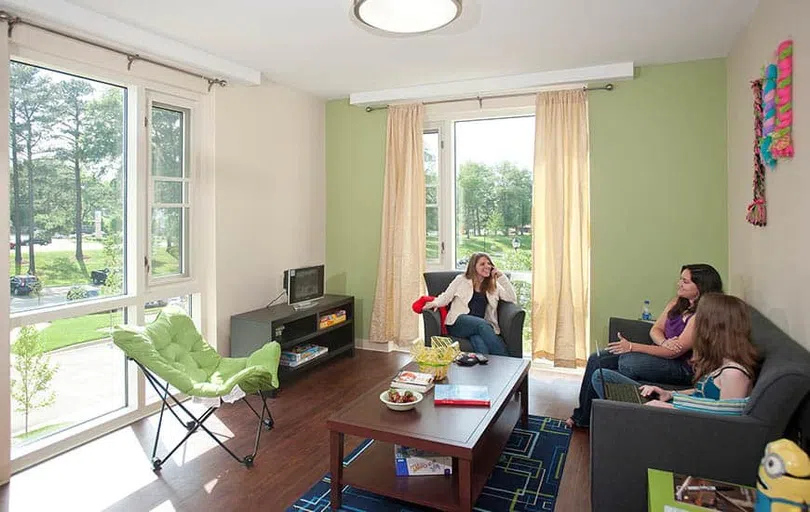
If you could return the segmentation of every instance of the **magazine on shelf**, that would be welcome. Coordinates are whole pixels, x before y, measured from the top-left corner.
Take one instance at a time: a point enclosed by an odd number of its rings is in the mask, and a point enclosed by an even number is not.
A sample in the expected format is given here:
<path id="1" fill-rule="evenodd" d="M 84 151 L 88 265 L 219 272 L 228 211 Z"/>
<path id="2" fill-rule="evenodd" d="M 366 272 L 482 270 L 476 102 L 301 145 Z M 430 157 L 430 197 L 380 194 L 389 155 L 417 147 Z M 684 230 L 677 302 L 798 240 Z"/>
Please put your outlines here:
<path id="1" fill-rule="evenodd" d="M 686 475 L 653 469 L 648 469 L 648 502 L 650 512 L 675 512 L 720 511 L 751 512 L 755 511 L 756 491 L 753 487 L 707 479 L 694 475 Z"/>
<path id="2" fill-rule="evenodd" d="M 328 352 L 328 348 L 321 346 L 311 346 L 313 347 L 302 352 L 292 353 L 282 352 L 279 363 L 283 366 L 293 368 L 312 360 Z"/>
<path id="3" fill-rule="evenodd" d="M 490 406 L 490 400 L 487 386 L 467 385 L 439 384 L 435 386 L 434 397 L 434 405 L 461 405 Z"/>
<path id="4" fill-rule="evenodd" d="M 310 344 L 300 344 L 288 349 L 282 351 L 280 357 L 283 360 L 294 362 L 311 357 L 322 351 L 322 349 L 327 348 L 318 345 Z"/>
<path id="5" fill-rule="evenodd" d="M 391 383 L 391 388 L 405 389 L 413 391 L 417 391 L 421 393 L 425 393 L 434 387 L 434 377 L 432 374 L 402 370 L 394 378 Z"/>

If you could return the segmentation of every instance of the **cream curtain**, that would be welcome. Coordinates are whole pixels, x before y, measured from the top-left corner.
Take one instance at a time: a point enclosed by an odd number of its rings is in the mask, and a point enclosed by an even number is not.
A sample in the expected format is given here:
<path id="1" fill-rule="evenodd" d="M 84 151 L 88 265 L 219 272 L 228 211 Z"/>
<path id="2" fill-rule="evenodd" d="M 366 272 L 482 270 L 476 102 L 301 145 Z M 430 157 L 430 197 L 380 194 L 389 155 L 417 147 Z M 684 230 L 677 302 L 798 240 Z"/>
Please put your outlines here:
<path id="1" fill-rule="evenodd" d="M 572 367 L 584 364 L 588 354 L 590 286 L 590 224 L 588 104 L 586 92 L 581 89 L 538 93 L 536 103 L 536 129 L 532 218 L 533 240 L 532 305 L 533 357 L 552 359 L 556 366 Z"/>
<path id="2" fill-rule="evenodd" d="M 420 104 L 388 107 L 385 173 L 382 226 L 376 290 L 371 319 L 370 342 L 394 342 L 401 345 L 410 343 L 419 336 L 419 317 L 411 309 L 411 303 L 423 294 L 423 273 L 426 263 L 426 217 L 423 148 L 423 129 L 424 107 Z"/>

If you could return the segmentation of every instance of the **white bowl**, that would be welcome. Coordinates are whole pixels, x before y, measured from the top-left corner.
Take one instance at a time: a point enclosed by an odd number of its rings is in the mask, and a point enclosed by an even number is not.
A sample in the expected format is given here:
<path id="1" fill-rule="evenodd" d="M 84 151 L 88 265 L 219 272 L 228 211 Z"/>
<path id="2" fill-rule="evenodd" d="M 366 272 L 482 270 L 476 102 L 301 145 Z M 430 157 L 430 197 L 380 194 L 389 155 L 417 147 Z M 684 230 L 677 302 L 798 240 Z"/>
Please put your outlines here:
<path id="1" fill-rule="evenodd" d="M 396 411 L 405 411 L 413 409 L 415 406 L 423 400 L 423 395 L 416 391 L 411 391 L 415 398 L 414 402 L 404 403 L 398 403 L 392 402 L 388 400 L 388 396 L 389 390 L 386 390 L 380 394 L 380 400 L 390 409 Z M 405 390 L 399 390 L 404 392 Z"/>

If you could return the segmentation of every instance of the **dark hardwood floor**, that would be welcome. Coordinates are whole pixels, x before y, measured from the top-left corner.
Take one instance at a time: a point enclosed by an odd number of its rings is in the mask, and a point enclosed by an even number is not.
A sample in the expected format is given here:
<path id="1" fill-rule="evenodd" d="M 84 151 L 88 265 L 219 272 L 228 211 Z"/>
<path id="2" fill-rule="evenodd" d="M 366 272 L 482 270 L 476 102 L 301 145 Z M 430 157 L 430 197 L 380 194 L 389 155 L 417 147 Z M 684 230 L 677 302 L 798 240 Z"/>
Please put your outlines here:
<path id="1" fill-rule="evenodd" d="M 254 467 L 248 470 L 234 461 L 204 433 L 198 433 L 166 463 L 159 474 L 153 472 L 149 461 L 157 417 L 153 416 L 13 476 L 9 484 L 0 488 L 0 510 L 24 511 L 53 510 L 189 511 L 284 510 L 328 471 L 329 461 L 328 433 L 325 426 L 326 418 L 374 384 L 391 376 L 409 360 L 409 355 L 401 353 L 382 353 L 357 350 L 354 358 L 338 358 L 284 388 L 270 403 L 276 428 L 264 433 Z M 529 413 L 564 418 L 569 414 L 576 400 L 580 376 L 556 371 L 531 370 Z M 566 462 L 556 511 L 590 511 L 589 488 L 589 448 L 587 432 L 575 432 Z M 255 417 L 243 403 L 223 406 L 207 424 L 213 431 L 224 435 L 227 445 L 240 456 L 251 452 L 255 429 Z M 174 418 L 168 417 L 161 435 L 164 449 L 183 436 Z M 347 453 L 361 441 L 357 438 L 347 438 Z"/>

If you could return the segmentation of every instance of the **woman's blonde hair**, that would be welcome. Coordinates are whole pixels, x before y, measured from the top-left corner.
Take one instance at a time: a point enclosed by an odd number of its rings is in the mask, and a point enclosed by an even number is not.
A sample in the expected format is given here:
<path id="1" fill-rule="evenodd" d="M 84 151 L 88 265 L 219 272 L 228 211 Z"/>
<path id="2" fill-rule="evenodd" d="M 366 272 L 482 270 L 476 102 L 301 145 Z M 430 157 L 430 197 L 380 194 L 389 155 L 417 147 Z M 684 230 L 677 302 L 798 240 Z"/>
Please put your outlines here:
<path id="1" fill-rule="evenodd" d="M 491 257 L 487 253 L 477 252 L 470 256 L 465 273 L 465 277 L 472 280 L 477 276 L 476 265 L 481 258 L 486 258 L 492 267 L 494 267 Z M 492 274 L 489 276 L 483 279 L 481 286 L 481 290 L 485 292 L 493 292 L 496 288 L 496 280 Z"/>
<path id="2" fill-rule="evenodd" d="M 753 379 L 758 365 L 758 352 L 751 342 L 751 326 L 748 308 L 745 302 L 736 297 L 719 293 L 708 293 L 702 297 L 697 308 L 695 319 L 696 334 L 693 349 L 693 359 L 696 381 L 721 367 L 725 359 L 729 359 L 741 365 Z"/>

